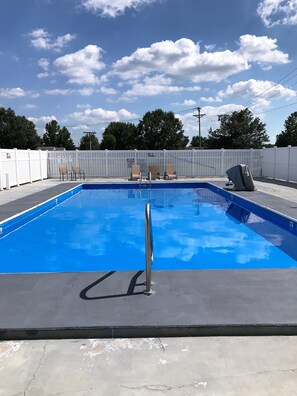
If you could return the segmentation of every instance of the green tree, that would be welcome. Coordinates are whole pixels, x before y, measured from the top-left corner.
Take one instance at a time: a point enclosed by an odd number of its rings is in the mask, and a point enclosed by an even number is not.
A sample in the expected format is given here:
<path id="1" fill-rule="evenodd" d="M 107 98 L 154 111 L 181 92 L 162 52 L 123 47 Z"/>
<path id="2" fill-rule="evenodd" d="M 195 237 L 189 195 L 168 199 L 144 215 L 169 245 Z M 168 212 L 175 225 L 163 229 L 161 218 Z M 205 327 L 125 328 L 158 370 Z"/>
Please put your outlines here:
<path id="1" fill-rule="evenodd" d="M 106 128 L 103 134 L 101 144 L 101 149 L 122 150 L 129 150 L 136 149 L 138 145 L 138 130 L 136 126 L 132 123 L 118 122 L 111 122 Z"/>
<path id="2" fill-rule="evenodd" d="M 34 123 L 23 116 L 17 116 L 14 111 L 10 108 L 6 109 L 0 106 L 0 148 L 5 148 L 9 149 L 13 148 L 24 149 L 35 149 L 41 145 L 41 139 L 37 133 Z"/>
<path id="3" fill-rule="evenodd" d="M 102 150 L 106 149 L 111 150 L 115 150 L 116 148 L 116 139 L 114 135 L 110 134 L 105 134 L 101 142 L 101 146 L 100 146 Z"/>
<path id="4" fill-rule="evenodd" d="M 199 136 L 193 136 L 190 144 L 191 148 L 199 148 L 200 146 L 200 140 Z M 201 146 L 203 149 L 208 148 L 208 138 L 206 137 L 201 137 Z"/>
<path id="5" fill-rule="evenodd" d="M 281 133 L 276 136 L 276 146 L 280 147 L 284 147 L 289 145 L 296 146 L 297 146 L 297 112 L 293 112 L 285 121 L 284 125 L 284 129 Z"/>
<path id="6" fill-rule="evenodd" d="M 219 149 L 217 148 L 236 149 L 242 149 L 253 148 L 258 149 L 262 148 L 265 143 L 269 141 L 269 137 L 266 133 L 265 126 L 258 117 L 254 117 L 251 111 L 247 108 L 239 111 L 235 111 L 230 115 L 227 114 L 220 116 L 220 126 L 218 129 L 209 131 L 208 136 L 209 148 Z"/>
<path id="7" fill-rule="evenodd" d="M 95 133 L 92 133 L 83 135 L 80 141 L 79 150 L 90 150 L 90 146 L 91 148 L 91 150 L 99 150 L 100 148 L 100 144 L 97 137 L 96 137 Z"/>
<path id="8" fill-rule="evenodd" d="M 175 116 L 173 112 L 166 112 L 160 109 L 158 109 L 151 112 L 147 112 L 139 123 L 138 127 L 139 135 L 139 148 L 152 150 L 169 149 L 182 149 L 186 147 L 189 141 L 188 137 L 184 135 L 183 125 L 181 121 Z"/>
<path id="9" fill-rule="evenodd" d="M 45 146 L 59 147 L 63 147 L 67 150 L 75 150 L 75 145 L 71 137 L 70 133 L 66 127 L 61 128 L 57 121 L 56 120 L 52 120 L 51 122 L 46 124 L 45 128 L 45 132 L 42 139 L 44 147 Z"/>

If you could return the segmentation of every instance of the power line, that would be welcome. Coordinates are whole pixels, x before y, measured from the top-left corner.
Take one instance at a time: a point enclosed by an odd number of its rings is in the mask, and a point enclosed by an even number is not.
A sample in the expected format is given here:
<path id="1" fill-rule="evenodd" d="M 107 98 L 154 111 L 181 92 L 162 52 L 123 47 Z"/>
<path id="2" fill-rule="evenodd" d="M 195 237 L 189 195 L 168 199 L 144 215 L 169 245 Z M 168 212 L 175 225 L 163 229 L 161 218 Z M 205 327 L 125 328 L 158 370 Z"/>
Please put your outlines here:
<path id="1" fill-rule="evenodd" d="M 293 105 L 297 104 L 297 102 L 293 102 L 293 103 L 286 105 L 278 107 L 264 111 L 257 113 L 256 115 L 262 114 L 270 112 L 281 109 L 289 107 Z"/>
<path id="2" fill-rule="evenodd" d="M 286 83 L 291 80 L 297 76 L 297 68 L 295 68 L 290 72 L 288 73 L 283 77 L 276 82 L 272 84 L 272 86 L 268 88 L 254 97 L 253 99 L 250 99 L 243 104 L 244 107 L 248 107 L 253 105 L 253 103 L 257 102 L 259 98 L 261 98 L 270 92 L 271 92 L 277 89 L 278 85 L 282 83 Z M 290 85 L 287 87 L 285 88 L 289 88 L 295 85 L 296 85 L 297 82 L 294 82 L 294 83 Z M 294 75 L 289 78 L 288 77 L 293 74 Z M 269 97 L 265 99 L 269 99 L 271 97 Z"/>

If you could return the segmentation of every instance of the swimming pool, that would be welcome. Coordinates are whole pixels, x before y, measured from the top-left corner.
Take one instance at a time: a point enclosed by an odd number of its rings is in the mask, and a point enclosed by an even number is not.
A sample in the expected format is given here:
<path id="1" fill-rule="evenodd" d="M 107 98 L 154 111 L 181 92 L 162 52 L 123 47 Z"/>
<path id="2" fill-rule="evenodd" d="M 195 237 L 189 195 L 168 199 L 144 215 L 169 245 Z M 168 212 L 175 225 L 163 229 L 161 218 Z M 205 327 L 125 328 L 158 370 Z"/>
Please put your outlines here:
<path id="1" fill-rule="evenodd" d="M 297 255 L 295 246 L 297 241 L 296 222 L 241 198 L 208 183 L 163 183 L 153 184 L 151 188 L 140 188 L 136 183 L 113 185 L 85 185 L 79 186 L 23 214 L 0 224 L 1 273 L 23 273 L 141 270 L 145 268 L 144 207 L 148 201 L 151 205 L 154 238 L 154 270 L 233 269 L 275 268 L 297 268 Z"/>

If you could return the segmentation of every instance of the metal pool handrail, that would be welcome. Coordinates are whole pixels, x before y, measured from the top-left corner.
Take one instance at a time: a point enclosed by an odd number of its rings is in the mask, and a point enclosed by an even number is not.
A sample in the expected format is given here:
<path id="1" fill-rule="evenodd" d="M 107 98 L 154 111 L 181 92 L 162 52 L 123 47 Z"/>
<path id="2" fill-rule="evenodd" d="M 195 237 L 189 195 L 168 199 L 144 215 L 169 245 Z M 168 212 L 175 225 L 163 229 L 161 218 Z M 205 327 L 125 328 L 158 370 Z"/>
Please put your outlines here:
<path id="1" fill-rule="evenodd" d="M 153 260 L 154 255 L 153 248 L 153 236 L 152 231 L 151 216 L 151 212 L 150 205 L 148 202 L 145 206 L 145 239 L 146 261 L 146 287 L 145 294 L 150 295 L 154 293 L 151 287 L 152 283 L 151 276 L 151 267 Z"/>

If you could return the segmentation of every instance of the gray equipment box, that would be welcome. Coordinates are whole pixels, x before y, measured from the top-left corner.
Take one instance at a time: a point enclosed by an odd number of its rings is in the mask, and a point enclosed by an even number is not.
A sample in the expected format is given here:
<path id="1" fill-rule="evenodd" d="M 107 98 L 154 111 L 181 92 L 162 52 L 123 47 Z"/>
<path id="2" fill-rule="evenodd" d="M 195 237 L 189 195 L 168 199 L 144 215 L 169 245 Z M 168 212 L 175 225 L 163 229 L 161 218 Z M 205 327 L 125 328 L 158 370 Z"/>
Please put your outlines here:
<path id="1" fill-rule="evenodd" d="M 243 164 L 239 164 L 227 170 L 226 173 L 229 179 L 233 184 L 235 190 L 243 190 L 254 191 L 255 189 L 253 178 L 248 166 Z"/>

